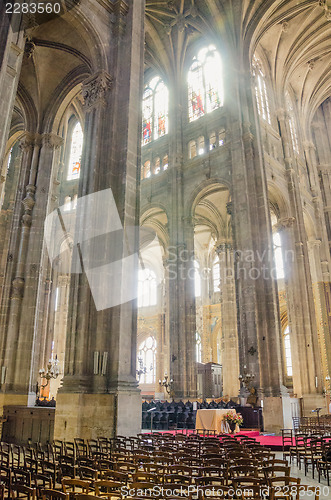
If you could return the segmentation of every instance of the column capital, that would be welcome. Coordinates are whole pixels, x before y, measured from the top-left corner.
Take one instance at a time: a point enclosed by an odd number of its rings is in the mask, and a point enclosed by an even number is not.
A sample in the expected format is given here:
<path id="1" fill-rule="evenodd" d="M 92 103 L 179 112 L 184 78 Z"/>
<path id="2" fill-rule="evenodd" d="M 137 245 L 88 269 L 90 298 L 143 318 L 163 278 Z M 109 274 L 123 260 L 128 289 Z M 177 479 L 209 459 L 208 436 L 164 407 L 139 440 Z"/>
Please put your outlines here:
<path id="1" fill-rule="evenodd" d="M 104 106 L 106 103 L 106 94 L 110 91 L 112 84 L 112 78 L 106 71 L 102 70 L 85 80 L 82 85 L 82 94 L 84 101 L 84 107 L 86 111 L 90 111 L 93 108 L 99 105 Z"/>
<path id="2" fill-rule="evenodd" d="M 286 229 L 291 228 L 296 220 L 296 218 L 294 217 L 286 217 L 279 219 L 277 223 L 274 227 L 279 231 Z"/>
<path id="3" fill-rule="evenodd" d="M 32 151 L 33 147 L 36 145 L 40 145 L 41 143 L 41 138 L 40 134 L 28 132 L 25 132 L 21 139 L 19 144 L 21 149 L 25 152 Z"/>
<path id="4" fill-rule="evenodd" d="M 62 146 L 64 142 L 63 138 L 55 134 L 49 133 L 47 133 L 42 135 L 42 145 L 47 148 L 52 149 L 58 149 Z"/>

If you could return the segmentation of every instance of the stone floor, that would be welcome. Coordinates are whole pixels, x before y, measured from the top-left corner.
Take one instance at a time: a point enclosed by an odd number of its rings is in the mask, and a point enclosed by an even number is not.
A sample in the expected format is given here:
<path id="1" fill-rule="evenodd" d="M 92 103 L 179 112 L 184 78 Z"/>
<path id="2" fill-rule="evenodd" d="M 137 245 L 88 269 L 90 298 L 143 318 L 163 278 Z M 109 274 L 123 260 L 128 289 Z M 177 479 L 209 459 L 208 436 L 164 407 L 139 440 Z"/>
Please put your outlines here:
<path id="1" fill-rule="evenodd" d="M 300 478 L 302 484 L 306 484 L 312 486 L 320 486 L 320 500 L 331 500 L 331 486 L 329 487 L 326 479 L 322 477 L 320 484 L 318 481 L 318 476 L 315 470 L 315 479 L 312 478 L 311 468 L 308 472 L 306 477 L 303 469 L 300 470 L 297 465 L 292 462 L 291 469 L 291 476 Z M 314 500 L 314 495 L 307 493 L 300 495 L 300 500 L 305 500 L 307 499 Z M 281 451 L 276 453 L 276 458 L 283 459 Z"/>

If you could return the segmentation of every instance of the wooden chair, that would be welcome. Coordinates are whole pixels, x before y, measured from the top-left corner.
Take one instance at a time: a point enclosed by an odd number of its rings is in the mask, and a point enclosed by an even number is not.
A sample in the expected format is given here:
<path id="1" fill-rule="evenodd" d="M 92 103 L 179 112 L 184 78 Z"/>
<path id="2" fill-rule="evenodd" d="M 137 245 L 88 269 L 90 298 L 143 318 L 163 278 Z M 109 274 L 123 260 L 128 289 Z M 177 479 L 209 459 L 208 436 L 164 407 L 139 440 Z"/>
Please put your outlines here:
<path id="1" fill-rule="evenodd" d="M 92 482 L 97 480 L 98 478 L 98 470 L 90 467 L 82 466 L 78 466 L 78 474 L 81 480 L 87 480 Z"/>
<path id="2" fill-rule="evenodd" d="M 229 476 L 232 480 L 232 478 L 247 476 L 245 477 L 257 477 L 258 475 L 258 468 L 254 466 L 250 465 L 239 465 L 237 466 L 230 466 L 229 469 Z"/>
<path id="3" fill-rule="evenodd" d="M 75 500 L 104 500 L 104 498 L 102 497 L 98 497 L 94 495 L 90 494 L 81 494 L 81 493 L 76 495 Z"/>
<path id="4" fill-rule="evenodd" d="M 15 484 L 11 486 L 11 498 L 14 499 L 36 500 L 36 489 L 22 484 Z"/>
<path id="5" fill-rule="evenodd" d="M 31 480 L 31 484 L 36 490 L 37 499 L 42 497 L 41 491 L 44 489 L 53 489 L 54 485 L 51 475 L 39 473 L 36 473 L 32 475 Z"/>
<path id="6" fill-rule="evenodd" d="M 310 485 L 300 484 L 299 489 L 299 493 L 301 496 L 301 493 L 308 493 L 309 498 L 312 500 L 319 500 L 320 496 L 320 492 L 321 488 L 320 486 L 314 486 Z M 313 496 L 314 492 L 315 494 L 314 499 Z"/>
<path id="7" fill-rule="evenodd" d="M 154 473 L 150 473 L 141 471 L 138 471 L 132 475 L 132 481 L 136 483 L 141 482 L 151 482 L 156 484 L 160 484 L 163 480 L 160 475 Z"/>
<path id="8" fill-rule="evenodd" d="M 12 471 L 12 484 L 19 484 L 31 487 L 31 472 L 21 468 L 14 468 L 13 466 Z"/>
<path id="9" fill-rule="evenodd" d="M 63 480 L 62 478 L 62 489 L 64 493 L 69 494 L 69 498 L 73 498 L 77 496 L 77 494 L 83 493 L 84 494 L 88 494 L 92 483 L 89 481 L 78 479 L 68 479 L 64 478 Z"/>
<path id="10" fill-rule="evenodd" d="M 45 489 L 41 491 L 42 495 L 42 500 L 69 500 L 69 495 L 60 491 L 52 489 Z"/>
<path id="11" fill-rule="evenodd" d="M 178 474 L 167 474 L 163 476 L 163 482 L 166 486 L 166 483 L 177 484 L 183 484 L 188 485 L 192 483 L 192 479 L 191 476 L 184 475 Z"/>
<path id="12" fill-rule="evenodd" d="M 294 496 L 295 500 L 299 500 L 300 494 L 299 487 L 301 482 L 300 478 L 296 478 L 284 476 L 275 477 L 269 478 L 269 484 L 271 488 L 271 497 L 270 495 L 271 500 L 281 499 L 292 500 Z"/>
<path id="13" fill-rule="evenodd" d="M 211 486 L 199 486 L 198 495 L 198 499 L 201 500 L 233 500 L 234 496 L 233 487 L 222 485 L 221 487 L 216 489 L 216 491 L 214 491 L 209 487 Z"/>
<path id="14" fill-rule="evenodd" d="M 96 496 L 98 496 L 106 498 L 113 498 L 113 497 L 117 498 L 122 496 L 122 491 L 123 483 L 119 482 L 109 481 L 103 480 L 95 481 L 94 485 Z M 140 484 L 144 484 L 143 482 Z"/>

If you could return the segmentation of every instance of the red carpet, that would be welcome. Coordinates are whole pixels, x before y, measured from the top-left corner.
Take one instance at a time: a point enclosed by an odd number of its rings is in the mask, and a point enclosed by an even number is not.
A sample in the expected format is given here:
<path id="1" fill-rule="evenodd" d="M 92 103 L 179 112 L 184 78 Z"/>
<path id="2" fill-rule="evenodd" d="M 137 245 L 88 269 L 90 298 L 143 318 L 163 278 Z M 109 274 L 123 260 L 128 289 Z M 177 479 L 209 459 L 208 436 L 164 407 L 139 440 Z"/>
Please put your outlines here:
<path id="1" fill-rule="evenodd" d="M 268 436 L 260 435 L 260 433 L 257 429 L 256 431 L 252 430 L 243 430 L 238 433 L 234 436 L 246 435 L 245 436 L 256 438 L 257 441 L 264 446 L 271 448 L 272 451 L 282 451 L 282 436 Z M 184 432 L 179 430 L 170 430 L 168 431 L 155 431 L 158 432 L 176 434 L 182 434 L 180 433 L 187 434 L 195 433 L 195 430 L 184 430 Z M 284 448 L 288 450 L 288 446 Z M 145 432 L 150 434 L 150 431 Z M 294 441 L 293 439 L 293 444 L 295 444 Z"/>

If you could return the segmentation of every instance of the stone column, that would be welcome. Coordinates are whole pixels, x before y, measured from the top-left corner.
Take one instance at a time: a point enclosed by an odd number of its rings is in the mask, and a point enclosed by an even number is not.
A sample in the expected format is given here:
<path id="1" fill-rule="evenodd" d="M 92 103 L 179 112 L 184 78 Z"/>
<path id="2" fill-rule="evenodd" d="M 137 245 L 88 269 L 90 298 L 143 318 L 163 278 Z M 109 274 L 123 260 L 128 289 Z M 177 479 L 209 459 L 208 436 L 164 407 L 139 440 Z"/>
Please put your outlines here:
<path id="1" fill-rule="evenodd" d="M 244 372 L 244 368 L 255 376 L 253 383 L 257 391 L 260 400 L 263 400 L 265 429 L 277 431 L 283 426 L 282 377 L 280 326 L 278 308 L 277 285 L 271 271 L 273 267 L 272 248 L 272 237 L 266 177 L 263 154 L 261 146 L 258 124 L 255 125 L 256 115 L 254 111 L 253 83 L 240 54 L 231 54 L 233 61 L 228 61 L 230 70 L 227 75 L 225 91 L 232 95 L 231 106 L 226 110 L 228 114 L 227 135 L 231 160 L 232 185 L 231 189 L 233 237 L 235 260 L 235 271 L 240 374 Z"/>
<path id="2" fill-rule="evenodd" d="M 224 243 L 217 246 L 216 251 L 219 257 L 220 272 L 221 310 L 222 346 L 222 363 L 223 385 L 223 394 L 228 396 L 235 401 L 240 390 L 239 378 L 238 334 L 237 331 L 237 316 L 235 287 L 233 257 L 233 249 L 232 244 Z"/>
<path id="3" fill-rule="evenodd" d="M 291 294 L 289 301 L 289 317 L 291 315 L 292 335 L 296 337 L 298 344 L 298 351 L 300 362 L 300 387 L 297 392 L 298 396 L 304 398 L 305 411 L 308 415 L 311 410 L 323 402 L 321 394 L 323 386 L 315 311 L 311 276 L 308 256 L 307 239 L 303 217 L 303 211 L 296 163 L 293 160 L 285 114 L 282 110 L 278 110 L 278 119 L 283 146 L 284 158 L 292 217 L 284 221 L 282 225 L 290 225 L 287 234 L 288 240 L 285 244 L 286 248 L 294 252 L 294 264 L 286 266 L 289 277 Z"/>
<path id="4" fill-rule="evenodd" d="M 190 209 L 184 196 L 183 159 L 183 141 L 182 130 L 186 119 L 183 115 L 183 108 L 182 104 L 186 98 L 186 83 L 178 72 L 169 93 L 169 150 L 168 191 L 169 204 L 172 208 L 168 215 L 169 241 L 168 276 L 167 284 L 169 297 L 167 325 L 169 330 L 170 352 L 170 373 L 174 381 L 175 398 L 196 398 L 196 366 L 195 345 L 196 319 L 194 285 L 194 225 Z"/>
<path id="5" fill-rule="evenodd" d="M 38 318 L 44 315 L 45 310 L 43 301 L 48 299 L 46 293 L 37 294 L 46 283 L 45 276 L 47 267 L 43 250 L 44 223 L 47 207 L 47 202 L 55 150 L 59 148 L 63 141 L 60 137 L 50 134 L 27 134 L 23 140 L 24 153 L 22 170 L 27 183 L 25 190 L 25 196 L 22 202 L 21 226 L 17 242 L 17 251 L 13 259 L 14 265 L 11 296 L 9 302 L 9 308 L 7 324 L 7 332 L 4 361 L 6 372 L 5 384 L 2 389 L 6 394 L 6 400 L 14 401 L 18 404 L 26 403 L 29 392 L 35 390 L 36 383 L 40 366 L 36 367 L 41 341 L 42 330 L 38 327 Z"/>
<path id="6" fill-rule="evenodd" d="M 2 165 L 4 158 L 6 145 L 8 137 L 12 115 L 22 63 L 25 40 L 23 32 L 20 28 L 21 16 L 17 14 L 13 16 L 11 24 L 9 22 L 9 17 L 5 12 L 6 5 L 3 1 L 0 7 L 0 17 L 1 21 L 0 32 L 0 86 L 1 90 L 0 111 L 1 120 L 0 123 L 0 165 Z"/>
<path id="7" fill-rule="evenodd" d="M 63 387 L 58 391 L 54 438 L 71 439 L 76 436 L 94 438 L 101 435 L 133 435 L 141 430 L 141 397 L 137 387 L 136 370 L 137 301 L 125 297 L 127 292 L 137 288 L 139 208 L 139 172 L 141 133 L 141 102 L 143 79 L 143 38 L 144 2 L 131 0 L 126 3 L 116 2 L 124 8 L 116 12 L 116 25 L 112 47 L 105 47 L 109 52 L 109 71 L 101 70 L 83 83 L 83 95 L 85 103 L 85 119 L 84 142 L 77 211 L 84 210 L 84 196 L 101 193 L 106 189 L 111 189 L 122 228 L 114 233 L 108 232 L 102 241 L 95 238 L 83 243 L 82 274 L 73 274 L 71 278 L 64 379 Z M 110 304 L 97 309 L 89 284 L 84 263 L 86 259 L 94 263 L 94 269 L 101 268 L 101 275 L 96 275 L 95 286 L 99 288 L 104 274 L 101 267 L 118 261 L 118 273 L 115 284 L 117 297 L 123 297 L 123 302 L 117 305 Z M 98 207 L 99 212 L 94 214 L 96 223 L 112 224 L 115 216 Z M 78 224 L 83 224 L 82 213 L 77 218 Z M 135 256 L 132 261 L 126 260 L 128 254 Z M 76 231 L 82 229 L 76 225 Z"/>

